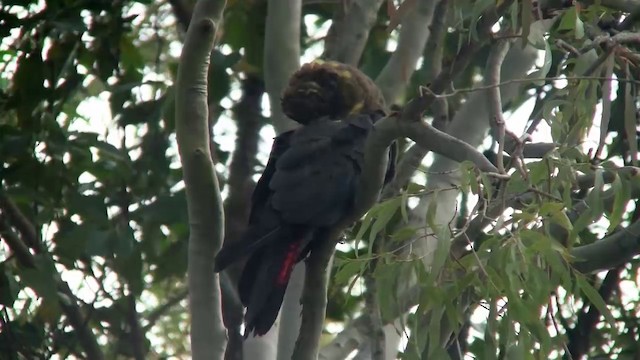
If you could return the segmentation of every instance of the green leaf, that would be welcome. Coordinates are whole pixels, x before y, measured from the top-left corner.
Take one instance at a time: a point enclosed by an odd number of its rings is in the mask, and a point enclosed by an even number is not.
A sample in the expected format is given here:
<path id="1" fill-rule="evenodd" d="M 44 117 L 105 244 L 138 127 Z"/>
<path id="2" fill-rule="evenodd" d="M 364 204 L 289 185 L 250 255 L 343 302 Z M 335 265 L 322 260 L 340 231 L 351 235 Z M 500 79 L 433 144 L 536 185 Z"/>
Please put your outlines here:
<path id="1" fill-rule="evenodd" d="M 584 294 L 592 305 L 594 305 L 613 329 L 616 325 L 616 321 L 606 304 L 596 289 L 587 282 L 582 275 L 576 273 L 576 283 L 579 288 Z"/>
<path id="2" fill-rule="evenodd" d="M 144 59 L 140 52 L 139 47 L 133 43 L 133 38 L 129 36 L 120 36 L 120 60 L 124 67 L 132 69 L 141 70 L 145 64 Z"/>
<path id="3" fill-rule="evenodd" d="M 589 194 L 587 198 L 587 203 L 592 210 L 593 214 L 598 216 L 604 213 L 603 190 L 604 184 L 604 180 L 603 176 L 604 170 L 600 168 L 596 170 L 594 175 L 595 179 L 594 186 L 592 190 Z"/>
<path id="4" fill-rule="evenodd" d="M 416 235 L 417 231 L 414 227 L 409 226 L 405 226 L 397 230 L 392 234 L 391 235 L 391 239 L 395 242 L 402 242 L 408 240 L 412 238 Z"/>
<path id="5" fill-rule="evenodd" d="M 533 0 L 523 0 L 522 3 L 521 17 L 522 39 L 522 47 L 525 47 L 527 45 L 527 41 L 531 30 L 531 26 L 533 22 Z"/>
<path id="6" fill-rule="evenodd" d="M 28 268 L 20 269 L 17 274 L 24 285 L 29 287 L 41 297 L 47 299 L 50 301 L 57 301 L 57 287 L 54 275 L 58 274 L 53 261 L 48 257 L 44 255 L 34 255 L 35 268 Z"/>
<path id="7" fill-rule="evenodd" d="M 638 150 L 636 107 L 636 103 L 637 99 L 633 91 L 634 87 L 631 81 L 626 81 L 624 88 L 624 126 L 632 162 L 632 165 L 637 166 L 638 164 L 638 160 L 637 156 Z M 632 78 L 628 63 L 626 63 L 626 71 L 627 79 L 632 79 Z"/>
<path id="8" fill-rule="evenodd" d="M 376 235 L 382 231 L 387 225 L 402 203 L 402 199 L 399 197 L 395 197 L 380 204 L 374 221 L 371 227 L 371 230 L 369 236 L 370 246 L 374 242 Z"/>
<path id="9" fill-rule="evenodd" d="M 630 200 L 631 196 L 631 192 L 629 184 L 626 181 L 623 183 L 618 173 L 615 173 L 615 178 L 612 184 L 612 189 L 614 196 L 614 201 L 612 207 L 611 213 L 608 218 L 609 222 L 609 226 L 607 230 L 608 233 L 612 232 L 621 222 L 624 214 L 626 210 L 627 205 Z"/>
<path id="10" fill-rule="evenodd" d="M 339 268 L 333 277 L 336 284 L 343 285 L 348 285 L 353 277 L 361 273 L 363 270 L 366 263 L 362 261 L 354 260 L 343 260 L 339 266 Z"/>
<path id="11" fill-rule="evenodd" d="M 18 283 L 15 279 L 12 273 L 6 267 L 5 262 L 0 265 L 0 305 L 2 305 L 11 308 L 20 290 L 20 287 Z"/>
<path id="12" fill-rule="evenodd" d="M 543 63 L 541 68 L 531 73 L 526 77 L 533 79 L 540 79 L 532 82 L 536 85 L 540 86 L 544 85 L 546 81 L 545 79 L 550 71 L 552 63 L 552 54 L 551 49 L 547 41 L 543 38 L 542 40 L 544 45 L 543 45 L 545 53 Z"/>

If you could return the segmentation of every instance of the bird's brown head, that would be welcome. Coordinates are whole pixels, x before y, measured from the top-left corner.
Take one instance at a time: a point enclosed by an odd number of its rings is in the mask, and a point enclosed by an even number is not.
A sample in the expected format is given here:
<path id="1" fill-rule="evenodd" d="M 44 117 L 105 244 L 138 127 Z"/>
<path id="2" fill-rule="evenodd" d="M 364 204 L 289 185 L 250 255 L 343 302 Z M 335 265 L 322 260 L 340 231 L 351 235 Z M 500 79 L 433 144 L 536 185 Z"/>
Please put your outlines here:
<path id="1" fill-rule="evenodd" d="M 351 114 L 360 113 L 372 113 L 379 110 L 385 112 L 385 103 L 381 92 L 371 79 L 355 67 L 349 65 L 331 61 L 316 61 L 304 65 L 292 76 L 282 98 L 282 108 L 285 114 L 295 121 L 303 125 L 323 117 L 328 117 L 332 119 L 341 119 Z"/>

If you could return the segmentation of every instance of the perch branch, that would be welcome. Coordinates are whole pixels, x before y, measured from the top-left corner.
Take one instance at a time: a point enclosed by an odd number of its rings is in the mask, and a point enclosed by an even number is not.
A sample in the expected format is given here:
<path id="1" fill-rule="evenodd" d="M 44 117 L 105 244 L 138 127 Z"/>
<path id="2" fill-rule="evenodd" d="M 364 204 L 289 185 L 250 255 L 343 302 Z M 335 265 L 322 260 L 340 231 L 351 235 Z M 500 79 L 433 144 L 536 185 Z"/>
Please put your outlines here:
<path id="1" fill-rule="evenodd" d="M 214 271 L 214 264 L 212 260 L 222 244 L 224 231 L 224 217 L 219 186 L 211 158 L 208 134 L 207 77 L 209 58 L 225 4 L 224 0 L 201 0 L 195 6 L 192 19 L 186 36 L 180 62 L 176 84 L 176 132 L 179 151 L 182 163 L 187 199 L 190 228 L 189 244 L 188 279 L 191 320 L 191 339 L 192 355 L 194 359 L 223 359 L 226 343 L 226 332 L 222 321 L 219 280 Z"/>
<path id="2" fill-rule="evenodd" d="M 284 115 L 281 106 L 281 95 L 288 83 L 290 76 L 299 68 L 300 50 L 300 34 L 301 0 L 268 0 L 265 30 L 264 59 L 264 79 L 267 92 L 269 96 L 272 124 L 278 134 L 294 128 L 296 124 Z"/>

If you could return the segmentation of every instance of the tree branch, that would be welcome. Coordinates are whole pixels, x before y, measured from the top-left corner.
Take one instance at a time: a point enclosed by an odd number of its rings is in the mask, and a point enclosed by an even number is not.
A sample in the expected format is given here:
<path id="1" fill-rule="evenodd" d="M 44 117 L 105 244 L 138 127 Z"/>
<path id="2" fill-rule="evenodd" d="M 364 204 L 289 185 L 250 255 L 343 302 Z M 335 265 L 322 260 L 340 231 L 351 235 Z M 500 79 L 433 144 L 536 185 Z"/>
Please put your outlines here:
<path id="1" fill-rule="evenodd" d="M 586 302 L 582 307 L 582 311 L 579 314 L 575 326 L 566 330 L 566 334 L 568 339 L 567 347 L 572 359 L 580 359 L 589 352 L 591 341 L 591 334 L 595 327 L 601 315 L 597 307 L 589 303 L 586 298 L 582 300 Z M 608 303 L 613 292 L 619 284 L 621 268 L 616 268 L 609 271 L 602 282 L 598 290 L 599 295 L 601 296 L 605 303 Z"/>
<path id="2" fill-rule="evenodd" d="M 498 85 L 500 82 L 500 75 L 503 62 L 509 49 L 509 41 L 505 39 L 497 41 L 493 46 L 487 61 L 487 69 L 485 77 L 485 84 L 491 86 L 487 92 L 489 103 L 490 125 L 498 139 L 499 148 L 497 152 L 497 165 L 500 173 L 505 173 L 504 162 L 505 136 L 506 131 L 504 118 L 502 112 L 503 108 L 500 88 Z"/>
<path id="3" fill-rule="evenodd" d="M 489 36 L 491 29 L 496 22 L 511 5 L 514 0 L 508 0 L 501 3 L 497 7 L 492 7 L 484 12 L 477 24 L 478 40 L 472 41 L 463 46 L 455 57 L 455 61 L 450 62 L 433 81 L 428 88 L 428 91 L 413 99 L 406 104 L 403 111 L 414 117 L 420 114 L 435 101 L 433 94 L 438 94 L 444 91 L 449 85 L 453 77 L 467 67 L 475 54 L 483 47 Z"/>
<path id="4" fill-rule="evenodd" d="M 70 324 L 74 329 L 79 342 L 84 350 L 88 359 L 103 360 L 104 356 L 97 342 L 96 337 L 88 326 L 88 320 L 82 313 L 80 308 L 77 303 L 77 299 L 65 282 L 61 281 L 58 281 L 58 291 L 66 297 L 66 300 L 60 300 L 59 303 L 63 311 L 69 320 Z"/>
<path id="5" fill-rule="evenodd" d="M 301 301 L 303 305 L 302 310 L 302 318 L 300 326 L 300 332 L 293 351 L 292 359 L 301 360 L 316 360 L 318 357 L 319 343 L 323 328 L 326 310 L 327 298 L 328 272 L 326 271 L 334 250 L 337 239 L 342 230 L 348 224 L 345 220 L 344 222 L 331 231 L 327 231 L 325 241 L 314 249 L 306 260 L 305 278 L 303 291 Z"/>
<path id="6" fill-rule="evenodd" d="M 146 351 L 144 349 L 144 344 L 145 336 L 142 332 L 139 320 L 139 315 L 136 309 L 136 300 L 134 296 L 130 295 L 127 299 L 128 305 L 128 309 L 127 314 L 130 330 L 130 341 L 134 359 L 139 360 L 145 360 Z"/>
<path id="7" fill-rule="evenodd" d="M 214 263 L 213 258 L 222 245 L 224 230 L 224 217 L 218 181 L 214 171 L 209 145 L 208 130 L 207 75 L 210 54 L 213 48 L 215 35 L 225 4 L 224 0 L 201 0 L 195 6 L 191 23 L 186 36 L 180 62 L 176 84 L 176 134 L 183 170 L 187 199 L 190 227 L 188 273 L 189 294 L 191 318 L 191 339 L 192 355 L 194 359 L 223 359 L 226 341 L 226 332 L 222 321 L 219 280 L 214 271 Z"/>
<path id="8" fill-rule="evenodd" d="M 146 317 L 146 325 L 142 329 L 145 333 L 149 331 L 162 316 L 174 306 L 180 303 L 184 299 L 188 296 L 188 289 L 183 290 L 179 291 L 174 295 L 168 298 L 165 303 L 157 307 L 150 312 Z"/>
<path id="9" fill-rule="evenodd" d="M 323 57 L 332 60 L 356 66 L 360 59 L 368 38 L 369 32 L 376 20 L 378 11 L 383 0 L 354 0 L 343 4 L 339 4 L 335 13 L 325 41 L 325 49 Z"/>
<path id="10" fill-rule="evenodd" d="M 583 273 L 590 273 L 603 270 L 611 269 L 619 266 L 629 261 L 635 256 L 640 253 L 640 220 L 637 221 L 625 228 L 590 244 L 574 248 L 571 252 L 572 257 L 574 258 L 573 267 L 577 270 Z"/>
<path id="11" fill-rule="evenodd" d="M 36 267 L 34 258 L 29 249 L 21 239 L 16 235 L 8 224 L 5 218 L 4 214 L 0 214 L 0 236 L 5 242 L 11 251 L 16 257 L 21 266 L 32 268 Z"/>
<path id="12" fill-rule="evenodd" d="M 436 1 L 430 0 L 417 0 L 415 5 L 402 21 L 399 35 L 398 44 L 396 49 L 377 78 L 375 82 L 381 90 L 387 104 L 395 104 L 403 95 L 408 83 L 415 70 L 416 64 L 422 54 L 430 34 L 430 29 L 429 25 L 432 21 L 432 17 L 436 6 Z"/>
<path id="13" fill-rule="evenodd" d="M 291 76 L 300 67 L 300 44 L 301 0 L 268 0 L 267 15 L 265 29 L 264 68 L 264 78 L 267 92 L 269 96 L 272 124 L 278 134 L 296 127 L 297 125 L 283 113 L 281 105 L 281 96 Z M 279 339 L 280 331 L 289 335 L 295 333 L 298 329 L 296 318 L 282 323 L 292 326 L 294 328 L 274 327 L 269 332 L 275 332 Z M 277 357 L 288 356 L 291 351 L 291 344 L 277 341 Z M 288 286 L 286 293 L 295 293 L 300 290 L 296 286 L 300 283 L 293 283 Z M 282 307 L 290 308 L 291 296 L 285 295 Z M 283 315 L 288 318 L 297 317 L 299 313 L 295 312 Z M 299 302 L 295 300 L 296 307 Z"/>
<path id="14" fill-rule="evenodd" d="M 6 194 L 0 191 L 0 207 L 3 211 L 12 225 L 19 231 L 25 241 L 26 245 L 38 252 L 42 251 L 42 245 L 40 241 L 40 238 L 33 224 L 22 212 L 15 203 L 8 198 Z"/>
<path id="15" fill-rule="evenodd" d="M 444 41 L 446 37 L 446 21 L 449 4 L 448 0 L 440 0 L 435 7 L 430 27 L 431 33 L 425 47 L 428 52 L 430 65 L 428 69 L 428 79 L 434 78 L 442 71 L 442 66 L 444 47 Z M 383 199 L 396 195 L 402 188 L 406 186 L 426 155 L 428 154 L 428 150 L 414 143 L 404 154 L 398 164 L 395 178 L 383 189 Z M 444 126 L 447 122 L 448 114 L 448 106 L 446 98 L 442 98 L 435 101 L 433 109 L 434 118 L 432 123 L 435 128 L 444 132 Z M 427 54 L 423 49 L 423 57 L 426 59 Z"/>
<path id="16" fill-rule="evenodd" d="M 225 222 L 225 229 L 224 242 L 236 242 L 245 230 L 250 210 L 250 203 L 251 194 L 255 184 L 252 178 L 255 172 L 256 156 L 260 139 L 260 130 L 265 122 L 262 113 L 262 99 L 265 91 L 263 79 L 253 74 L 246 74 L 246 78 L 241 82 L 242 96 L 233 109 L 237 131 L 235 146 L 228 169 L 227 189 L 228 195 L 224 202 Z M 228 342 L 225 356 L 225 360 L 242 359 L 243 355 L 243 337 L 241 331 L 243 319 L 243 308 L 238 298 L 237 291 L 232 283 L 236 283 L 240 275 L 238 263 L 220 274 L 222 294 L 223 319 L 228 332 Z"/>
<path id="17" fill-rule="evenodd" d="M 272 124 L 278 134 L 296 127 L 295 123 L 284 115 L 281 106 L 281 95 L 288 83 L 290 76 L 299 68 L 300 44 L 301 0 L 268 0 L 268 5 L 265 32 L 264 63 L 264 78 L 267 92 L 269 96 Z"/>

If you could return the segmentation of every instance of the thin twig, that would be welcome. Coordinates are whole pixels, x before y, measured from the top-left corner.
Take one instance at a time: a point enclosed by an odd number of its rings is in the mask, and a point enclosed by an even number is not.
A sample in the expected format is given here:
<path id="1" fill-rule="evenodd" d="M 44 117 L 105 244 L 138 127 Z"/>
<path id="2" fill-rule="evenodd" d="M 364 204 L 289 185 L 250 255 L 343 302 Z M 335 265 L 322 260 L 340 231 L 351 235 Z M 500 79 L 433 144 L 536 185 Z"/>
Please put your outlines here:
<path id="1" fill-rule="evenodd" d="M 498 170 L 501 174 L 505 174 L 504 161 L 505 130 L 505 121 L 502 112 L 502 104 L 499 84 L 500 82 L 500 75 L 504 59 L 509 49 L 509 40 L 498 40 L 493 46 L 487 61 L 487 71 L 485 77 L 486 84 L 491 87 L 488 91 L 490 107 L 489 107 L 492 120 L 490 123 L 494 130 L 494 134 L 497 138 L 499 147 L 497 153 L 497 164 Z"/>

